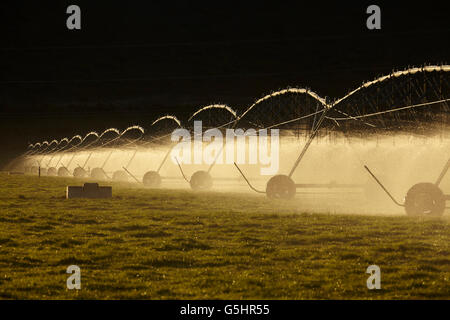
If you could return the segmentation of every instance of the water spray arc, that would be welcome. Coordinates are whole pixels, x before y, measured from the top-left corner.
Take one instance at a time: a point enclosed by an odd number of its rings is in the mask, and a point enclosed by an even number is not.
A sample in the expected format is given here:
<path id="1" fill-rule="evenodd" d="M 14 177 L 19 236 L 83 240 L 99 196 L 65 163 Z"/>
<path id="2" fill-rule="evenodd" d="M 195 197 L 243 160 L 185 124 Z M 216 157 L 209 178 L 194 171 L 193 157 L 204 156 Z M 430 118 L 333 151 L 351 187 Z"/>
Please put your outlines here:
<path id="1" fill-rule="evenodd" d="M 199 138 L 195 135 L 203 133 L 196 133 L 194 129 L 195 121 L 200 119 L 202 122 L 202 131 L 204 126 L 208 129 L 212 128 L 224 130 L 228 128 L 234 128 L 238 119 L 237 114 L 233 109 L 226 105 L 222 104 L 212 104 L 201 108 L 191 115 L 188 120 L 189 127 L 194 139 Z M 214 161 L 209 166 L 207 170 L 199 170 L 193 173 L 190 178 L 187 178 L 181 164 L 176 157 L 175 160 L 183 178 L 190 186 L 194 190 L 208 190 L 212 188 L 213 184 L 213 179 L 211 175 L 211 171 L 217 162 L 218 158 L 223 154 L 224 144 L 216 155 Z"/>
<path id="2" fill-rule="evenodd" d="M 145 172 L 141 180 L 138 179 L 135 174 L 132 173 L 129 168 L 132 162 L 136 157 L 138 149 L 145 149 L 158 144 L 162 144 L 166 142 L 166 140 L 170 139 L 171 133 L 176 129 L 181 128 L 181 123 L 174 115 L 166 115 L 158 118 L 152 122 L 149 129 L 150 133 L 150 137 L 146 139 L 146 141 L 137 147 L 132 157 L 129 161 L 127 165 L 122 168 L 132 179 L 138 183 L 141 183 L 145 186 L 151 188 L 160 188 L 163 178 L 160 174 L 160 171 L 166 162 L 171 152 L 174 145 L 173 142 L 166 152 L 164 157 L 156 170 L 150 170 Z"/>
<path id="3" fill-rule="evenodd" d="M 303 185 L 294 183 L 292 176 L 318 132 L 331 124 L 346 137 L 356 133 L 362 137 L 374 134 L 380 134 L 404 132 L 420 132 L 423 136 L 438 132 L 442 134 L 450 125 L 449 112 L 450 90 L 449 86 L 450 66 L 428 66 L 397 71 L 364 84 L 332 103 L 325 103 L 323 111 L 318 120 L 312 127 L 312 132 L 291 169 L 288 175 L 278 175 L 271 178 L 267 184 L 265 194 L 272 198 L 290 199 L 294 197 L 297 188 Z M 450 166 L 450 159 L 440 173 L 435 183 L 419 183 L 410 188 L 407 193 L 403 204 L 396 200 L 388 190 L 368 167 L 364 167 L 377 184 L 396 205 L 405 207 L 406 213 L 410 215 L 426 214 L 431 215 L 441 215 L 444 211 L 446 201 L 450 199 L 450 195 L 445 195 L 439 187 Z M 253 187 L 240 168 L 235 165 L 253 191 L 264 193 L 264 192 Z M 248 109 L 239 119 L 244 119 Z M 319 97 L 318 101 L 326 101 Z"/>
<path id="4" fill-rule="evenodd" d="M 141 139 L 145 131 L 142 127 L 135 125 L 127 128 L 121 132 L 114 128 L 109 129 L 104 132 L 100 137 L 101 138 L 105 134 L 109 132 L 113 132 L 117 135 L 115 137 L 105 142 L 101 143 L 101 148 L 103 149 L 109 147 L 110 150 L 100 167 L 96 167 L 91 170 L 90 176 L 95 179 L 102 180 L 110 180 L 113 178 L 104 169 L 111 157 L 115 149 L 115 148 L 119 147 L 119 143 L 124 137 L 128 132 L 137 131 L 139 134 L 137 138 L 127 141 L 122 144 L 122 147 L 126 147 L 133 144 Z M 118 175 L 116 172 L 116 177 Z"/>

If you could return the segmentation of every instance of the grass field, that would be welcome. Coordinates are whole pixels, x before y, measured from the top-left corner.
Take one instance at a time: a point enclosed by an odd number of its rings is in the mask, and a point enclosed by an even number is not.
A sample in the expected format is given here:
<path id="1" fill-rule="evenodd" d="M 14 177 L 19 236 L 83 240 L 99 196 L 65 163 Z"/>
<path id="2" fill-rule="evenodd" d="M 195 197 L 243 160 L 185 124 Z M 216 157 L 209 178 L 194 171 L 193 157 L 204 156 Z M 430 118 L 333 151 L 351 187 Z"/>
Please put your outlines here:
<path id="1" fill-rule="evenodd" d="M 82 183 L 72 179 L 1 175 L 0 195 L 0 299 L 104 299 L 108 298 L 157 299 L 409 299 L 450 299 L 450 230 L 448 213 L 439 219 L 349 214 L 342 215 L 312 213 L 298 206 L 298 200 L 287 202 L 270 201 L 261 195 L 216 192 L 194 193 L 189 190 L 149 190 L 130 185 L 113 184 L 113 200 L 64 199 L 65 185 Z M 365 269 L 374 263 L 381 268 L 381 290 L 367 290 Z M 74 264 L 81 268 L 81 290 L 67 290 L 66 285 L 66 267 Z"/>

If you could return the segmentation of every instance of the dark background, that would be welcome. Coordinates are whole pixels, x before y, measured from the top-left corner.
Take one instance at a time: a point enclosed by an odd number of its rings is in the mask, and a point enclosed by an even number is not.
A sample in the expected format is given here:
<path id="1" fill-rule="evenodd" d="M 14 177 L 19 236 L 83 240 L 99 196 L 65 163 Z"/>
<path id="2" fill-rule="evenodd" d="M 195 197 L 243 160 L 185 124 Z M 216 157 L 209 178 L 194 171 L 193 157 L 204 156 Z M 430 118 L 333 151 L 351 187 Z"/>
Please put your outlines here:
<path id="1" fill-rule="evenodd" d="M 16 155 L 24 151 L 28 143 L 74 135 L 115 126 L 121 129 L 134 123 L 146 127 L 161 114 L 174 114 L 182 119 L 205 104 L 225 103 L 240 111 L 264 94 L 289 86 L 305 86 L 330 99 L 338 98 L 361 83 L 392 71 L 415 65 L 447 63 L 450 56 L 450 20 L 446 2 L 358 1 L 319 1 L 273 2 L 187 1 L 182 2 L 166 1 L 56 1 L 0 2 L 0 123 L 1 147 L 0 166 Z M 366 7 L 371 4 L 380 5 L 382 14 L 382 29 L 373 31 L 366 29 Z M 81 7 L 82 30 L 73 31 L 66 29 L 66 7 L 74 3 Z"/>

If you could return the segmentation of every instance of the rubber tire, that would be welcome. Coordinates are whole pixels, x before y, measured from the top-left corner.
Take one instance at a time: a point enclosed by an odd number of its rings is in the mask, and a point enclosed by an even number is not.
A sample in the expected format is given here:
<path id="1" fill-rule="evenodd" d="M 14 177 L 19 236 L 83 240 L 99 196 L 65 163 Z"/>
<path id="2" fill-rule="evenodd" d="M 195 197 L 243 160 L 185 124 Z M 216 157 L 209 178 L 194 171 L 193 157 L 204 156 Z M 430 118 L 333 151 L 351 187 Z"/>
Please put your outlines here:
<path id="1" fill-rule="evenodd" d="M 445 197 L 443 193 L 439 187 L 432 183 L 418 183 L 409 189 L 405 198 L 405 210 L 408 216 L 414 216 L 423 215 L 434 216 L 442 216 L 444 212 L 446 202 Z"/>
<path id="2" fill-rule="evenodd" d="M 115 181 L 120 182 L 128 182 L 128 178 L 129 178 L 128 174 L 123 170 L 118 170 L 113 173 L 113 177 L 111 178 Z"/>
<path id="3" fill-rule="evenodd" d="M 33 175 L 38 175 L 38 170 L 40 169 L 36 166 L 32 166 L 31 169 L 30 173 Z"/>
<path id="4" fill-rule="evenodd" d="M 67 168 L 63 167 L 61 167 L 59 168 L 57 173 L 59 177 L 69 177 L 70 175 L 70 173 Z"/>
<path id="5" fill-rule="evenodd" d="M 152 188 L 159 188 L 161 184 L 162 180 L 161 177 L 158 172 L 154 171 L 148 171 L 143 177 L 143 182 L 144 186 Z"/>
<path id="6" fill-rule="evenodd" d="M 269 180 L 266 186 L 266 194 L 268 198 L 275 199 L 282 199 L 286 200 L 293 199 L 296 193 L 296 187 L 294 181 L 289 177 L 285 175 L 276 175 Z"/>
<path id="7" fill-rule="evenodd" d="M 73 172 L 73 176 L 77 178 L 84 178 L 88 177 L 88 174 L 85 169 L 84 169 L 80 167 L 76 167 Z"/>
<path id="8" fill-rule="evenodd" d="M 190 180 L 190 185 L 192 189 L 198 191 L 211 189 L 213 185 L 213 181 L 211 176 L 208 172 L 204 171 L 196 171 L 192 176 Z"/>
<path id="9" fill-rule="evenodd" d="M 91 178 L 99 180 L 107 180 L 108 178 L 105 173 L 103 169 L 98 167 L 93 169 L 92 170 L 90 174 Z"/>
<path id="10" fill-rule="evenodd" d="M 54 167 L 50 167 L 47 171 L 47 176 L 57 176 L 58 174 L 58 172 L 56 168 Z"/>

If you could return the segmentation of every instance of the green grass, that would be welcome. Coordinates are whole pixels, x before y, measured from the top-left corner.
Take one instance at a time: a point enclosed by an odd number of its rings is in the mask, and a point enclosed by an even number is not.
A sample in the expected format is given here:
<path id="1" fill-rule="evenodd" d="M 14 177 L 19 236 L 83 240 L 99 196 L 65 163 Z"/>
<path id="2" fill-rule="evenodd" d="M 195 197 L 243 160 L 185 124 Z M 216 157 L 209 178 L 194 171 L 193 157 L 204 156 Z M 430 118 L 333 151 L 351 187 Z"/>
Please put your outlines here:
<path id="1" fill-rule="evenodd" d="M 11 176 L 0 174 L 0 298 L 5 299 L 117 299 L 348 299 L 352 298 L 361 299 L 450 299 L 450 230 L 448 214 L 441 219 L 411 218 L 404 216 L 387 216 L 312 214 L 300 209 L 296 202 L 269 201 L 263 195 L 218 193 L 195 193 L 188 190 L 157 190 L 141 189 L 131 185 L 113 185 L 113 200 L 64 200 L 65 185 L 82 183 L 70 179 L 23 176 Z M 373 263 L 381 267 L 381 290 L 367 290 L 365 269 Z M 66 268 L 73 263 L 81 268 L 81 290 L 66 290 Z"/>

